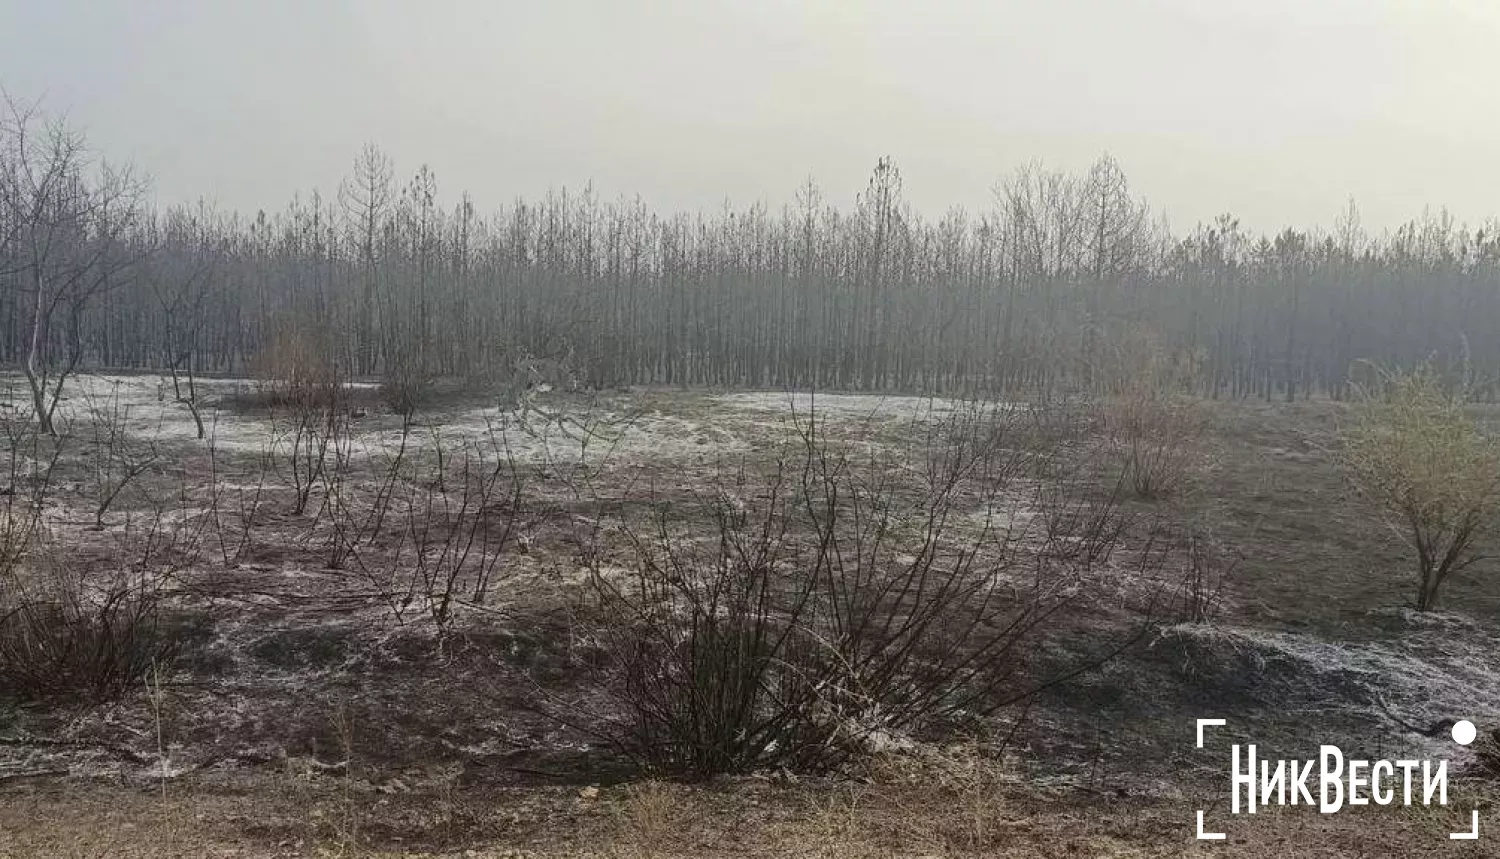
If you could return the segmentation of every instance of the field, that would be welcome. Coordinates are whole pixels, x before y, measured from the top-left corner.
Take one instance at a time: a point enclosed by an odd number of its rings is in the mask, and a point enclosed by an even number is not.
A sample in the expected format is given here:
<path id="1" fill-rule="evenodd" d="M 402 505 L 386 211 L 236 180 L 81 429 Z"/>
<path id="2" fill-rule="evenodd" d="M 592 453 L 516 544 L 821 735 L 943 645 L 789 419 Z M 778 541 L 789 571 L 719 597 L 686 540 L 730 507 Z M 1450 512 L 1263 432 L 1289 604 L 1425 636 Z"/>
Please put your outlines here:
<path id="1" fill-rule="evenodd" d="M 385 408 L 375 386 L 345 388 L 333 430 L 249 381 L 199 380 L 206 439 L 157 375 L 81 376 L 62 405 L 65 444 L 32 440 L 56 454 L 32 555 L 87 596 L 113 572 L 149 594 L 176 657 L 109 701 L 51 693 L 0 711 L 0 856 L 471 856 L 1490 855 L 1484 845 L 1447 840 L 1493 792 L 1474 751 L 1410 729 L 1467 717 L 1487 733 L 1500 713 L 1495 562 L 1482 559 L 1446 584 L 1438 611 L 1414 612 L 1410 551 L 1350 483 L 1337 454 L 1348 406 L 1320 400 L 1290 404 L 1200 401 L 1180 485 L 1156 494 L 1122 488 L 1112 421 L 1079 404 L 673 390 L 536 393 L 518 412 L 481 393 L 452 390 L 407 421 Z M 869 563 L 921 568 L 930 547 L 942 569 L 957 545 L 982 575 L 1016 575 L 1000 589 L 1017 605 L 1046 607 L 980 655 L 1006 671 L 974 680 L 1008 705 L 981 714 L 977 705 L 858 737 L 862 753 L 811 775 L 788 763 L 711 778 L 656 777 L 596 726 L 618 718 L 621 625 L 598 600 L 645 570 L 723 557 L 726 534 L 755 543 L 759 525 L 787 516 L 770 487 L 807 488 L 807 468 L 834 450 L 890 524 Z M 1263 757 L 1309 759 L 1326 743 L 1369 758 L 1432 757 L 1451 761 L 1448 808 L 1373 808 L 1331 815 L 1290 807 L 1228 822 L 1228 742 L 1256 742 Z M 1097 543 L 1108 551 L 1051 565 L 1067 583 L 1028 591 L 1031 557 Z M 1229 843 L 1194 841 L 1194 809 L 1218 808 Z M 988 451 L 939 492 L 959 436 Z M 1228 719 L 1207 750 L 1193 748 L 1196 718 Z M 1120 528 L 1105 539 L 1087 531 L 1102 511 Z M 937 510 L 944 537 L 923 542 Z M 787 529 L 786 544 L 809 539 L 799 523 Z M 42 588 L 35 569 L 13 574 Z"/>

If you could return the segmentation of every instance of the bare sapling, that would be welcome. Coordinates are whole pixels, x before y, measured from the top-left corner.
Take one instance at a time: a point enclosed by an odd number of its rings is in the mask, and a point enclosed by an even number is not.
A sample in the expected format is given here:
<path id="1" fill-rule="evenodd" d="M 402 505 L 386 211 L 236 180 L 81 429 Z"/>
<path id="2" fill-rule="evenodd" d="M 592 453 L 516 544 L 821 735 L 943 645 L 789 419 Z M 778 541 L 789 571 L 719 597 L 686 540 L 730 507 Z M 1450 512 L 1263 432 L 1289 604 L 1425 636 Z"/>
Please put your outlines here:
<path id="1" fill-rule="evenodd" d="M 325 549 L 328 569 L 339 570 L 363 565 L 357 562 L 360 550 L 381 536 L 393 504 L 398 501 L 397 492 L 407 479 L 406 463 L 413 446 L 411 421 L 403 421 L 401 434 L 394 450 L 384 449 L 377 453 L 367 444 L 357 444 L 352 433 L 341 437 L 333 447 L 333 466 L 324 472 L 324 501 L 318 517 L 328 522 L 329 534 Z M 363 482 L 356 478 L 363 472 L 375 476 L 373 496 L 363 491 Z"/>
<path id="2" fill-rule="evenodd" d="M 324 505 L 331 528 L 328 549 L 330 564 L 349 568 L 368 580 L 383 597 L 398 621 L 404 622 L 414 608 L 441 630 L 449 628 L 460 605 L 483 606 L 490 602 L 506 549 L 516 543 L 523 514 L 524 480 L 504 437 L 492 424 L 486 434 L 459 437 L 457 443 L 436 430 L 421 444 L 407 424 L 395 449 L 377 458 L 365 451 L 365 467 L 376 474 L 374 493 L 356 493 L 348 485 L 331 488 Z"/>
<path id="3" fill-rule="evenodd" d="M 252 545 L 258 517 L 267 490 L 268 478 L 274 467 L 274 456 L 268 440 L 256 457 L 254 470 L 247 474 L 243 469 L 229 470 L 227 461 L 218 444 L 218 422 L 216 414 L 209 428 L 206 445 L 209 470 L 209 516 L 212 522 L 221 559 L 226 566 L 232 568 L 238 565 Z"/>
<path id="4" fill-rule="evenodd" d="M 355 551 L 360 534 L 349 527 L 354 517 L 351 510 L 352 496 L 356 491 L 356 442 L 352 431 L 334 435 L 330 443 L 331 459 L 320 474 L 322 502 L 313 524 L 313 531 L 317 530 L 320 523 L 326 522 L 330 533 L 326 546 L 327 567 L 332 570 L 343 569 L 349 558 Z M 366 449 L 362 458 L 368 461 L 369 455 Z"/>
<path id="5" fill-rule="evenodd" d="M 503 430 L 498 430 L 493 422 L 487 422 L 486 432 L 487 452 L 479 456 L 478 469 L 489 474 L 478 487 L 476 508 L 481 512 L 467 532 L 461 560 L 466 563 L 471 556 L 475 558 L 472 588 L 470 598 L 475 605 L 487 605 L 501 556 L 507 546 L 520 539 L 519 528 L 525 509 L 525 482 Z M 492 520 L 499 518 L 498 528 Z"/>
<path id="6" fill-rule="evenodd" d="M 23 411 L 9 410 L 0 413 L 0 444 L 4 445 L 5 491 L 0 492 L 0 568 L 14 564 L 25 554 L 33 539 L 41 530 L 54 485 L 54 477 L 64 450 L 73 441 L 66 436 L 49 436 L 31 416 Z"/>
<path id="7" fill-rule="evenodd" d="M 104 531 L 106 513 L 123 492 L 157 464 L 162 456 L 156 438 L 140 438 L 130 428 L 130 404 L 122 402 L 119 381 L 111 381 L 109 392 L 101 398 L 85 390 L 82 396 L 86 408 L 87 440 L 92 476 L 95 489 L 94 530 Z"/>
<path id="8" fill-rule="evenodd" d="M 197 439 L 205 439 L 205 426 L 202 414 L 202 403 L 199 398 L 198 389 L 192 366 L 192 352 L 182 352 L 177 354 L 169 365 L 174 402 L 187 408 L 195 426 Z"/>
<path id="9" fill-rule="evenodd" d="M 215 528 L 214 517 L 210 511 L 205 511 L 199 498 L 195 496 L 199 480 L 184 471 L 175 483 L 158 492 L 141 491 L 147 506 L 137 515 L 126 517 L 124 527 L 114 534 L 118 546 L 115 555 L 128 563 L 128 568 L 138 574 L 151 576 L 161 583 L 177 581 L 183 572 L 195 568 L 201 559 L 206 538 Z"/>
<path id="10" fill-rule="evenodd" d="M 347 386 L 329 345 L 330 339 L 296 327 L 288 327 L 282 331 L 260 360 L 259 397 L 269 410 L 273 434 L 272 450 L 276 467 L 293 494 L 292 514 L 299 515 L 307 511 L 314 489 L 320 485 L 331 453 L 348 432 Z"/>
<path id="11" fill-rule="evenodd" d="M 327 396 L 319 403 L 305 402 L 294 406 L 290 419 L 291 429 L 287 442 L 286 458 L 295 500 L 292 511 L 296 515 L 306 511 L 313 490 L 321 481 L 329 461 L 330 451 L 336 450 L 348 430 L 348 417 L 341 407 L 340 384 L 336 380 L 327 387 Z"/>
<path id="12" fill-rule="evenodd" d="M 161 319 L 160 351 L 171 381 L 172 401 L 186 408 L 194 422 L 198 440 L 204 439 L 206 431 L 195 371 L 199 356 L 202 334 L 211 308 L 223 299 L 219 274 L 227 255 L 228 237 L 219 220 L 207 206 L 200 203 L 196 210 L 173 208 L 148 222 L 147 239 L 154 252 L 146 262 L 144 274 Z"/>
<path id="13" fill-rule="evenodd" d="M 387 407 L 402 418 L 403 425 L 409 428 L 415 419 L 417 412 L 427 400 L 432 380 L 421 364 L 420 350 L 401 348 L 394 351 L 388 361 L 388 366 L 380 384 L 380 394 Z"/>
<path id="14" fill-rule="evenodd" d="M 453 464 L 456 472 L 451 492 L 447 479 L 428 479 L 412 486 L 413 493 L 408 502 L 407 524 L 413 569 L 407 598 L 422 600 L 433 623 L 444 629 L 453 618 L 453 609 L 467 591 L 476 605 L 483 605 L 490 594 L 496 570 L 507 544 L 512 540 L 520 508 L 523 484 L 513 457 L 493 433 L 486 440 L 462 439 Z M 439 437 L 434 437 L 435 470 L 445 470 L 449 457 L 436 455 L 446 447 Z"/>

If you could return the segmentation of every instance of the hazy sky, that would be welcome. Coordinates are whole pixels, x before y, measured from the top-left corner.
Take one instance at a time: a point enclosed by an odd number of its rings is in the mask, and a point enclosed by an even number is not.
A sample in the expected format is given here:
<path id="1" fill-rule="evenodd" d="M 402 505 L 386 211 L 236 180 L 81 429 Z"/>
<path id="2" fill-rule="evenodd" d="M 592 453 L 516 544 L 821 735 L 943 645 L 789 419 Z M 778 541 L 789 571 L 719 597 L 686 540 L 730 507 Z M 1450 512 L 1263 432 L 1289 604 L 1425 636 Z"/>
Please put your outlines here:
<path id="1" fill-rule="evenodd" d="M 1434 205 L 1472 222 L 1500 212 L 1500 2 L 1493 0 L 578 0 L 0 0 L 0 85 L 69 113 L 97 147 L 149 171 L 164 202 L 206 196 L 238 209 L 281 208 L 296 190 L 333 190 L 365 141 L 385 147 L 403 178 L 428 162 L 448 203 L 466 188 L 482 210 L 591 179 L 604 197 L 638 193 L 658 208 L 717 208 L 723 201 L 785 203 L 810 173 L 833 203 L 850 202 L 879 156 L 889 153 L 904 171 L 909 201 L 925 212 L 988 206 L 994 181 L 1029 159 L 1080 171 L 1106 149 L 1120 161 L 1134 185 L 1180 229 L 1228 210 L 1256 229 L 1330 223 L 1352 194 L 1370 227 L 1386 227 Z"/>

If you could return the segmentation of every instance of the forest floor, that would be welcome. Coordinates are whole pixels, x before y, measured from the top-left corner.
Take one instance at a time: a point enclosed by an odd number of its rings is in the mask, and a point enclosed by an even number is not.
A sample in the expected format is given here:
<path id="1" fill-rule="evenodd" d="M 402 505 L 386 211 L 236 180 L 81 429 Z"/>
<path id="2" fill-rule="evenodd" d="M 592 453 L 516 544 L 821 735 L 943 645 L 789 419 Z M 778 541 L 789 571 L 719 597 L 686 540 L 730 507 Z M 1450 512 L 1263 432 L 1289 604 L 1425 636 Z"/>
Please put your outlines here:
<path id="1" fill-rule="evenodd" d="M 763 456 L 808 404 L 777 394 L 637 390 L 588 399 L 558 395 L 549 409 L 607 429 L 592 437 L 543 420 L 518 430 L 484 399 L 458 397 L 426 413 L 406 444 L 455 453 L 465 438 L 488 438 L 532 477 L 510 505 L 526 546 L 507 552 L 493 599 L 461 608 L 442 636 L 411 607 L 395 606 L 371 573 L 329 568 L 288 506 L 287 475 L 251 479 L 278 430 L 254 409 L 232 407 L 243 386 L 206 382 L 211 446 L 153 375 L 81 378 L 70 399 L 75 435 L 87 435 L 87 409 L 114 409 L 152 466 L 112 504 L 103 531 L 92 528 L 93 470 L 83 453 L 61 459 L 48 536 L 76 560 L 138 550 L 137 519 L 166 494 L 188 512 L 263 497 L 232 563 L 220 543 L 195 543 L 196 566 L 171 573 L 171 615 L 185 642 L 172 677 L 107 706 L 55 703 L 0 711 L 0 857 L 295 856 L 1227 856 L 1500 855 L 1492 840 L 1450 842 L 1475 807 L 1494 826 L 1494 790 L 1467 748 L 1406 729 L 1447 717 L 1500 728 L 1500 593 L 1496 561 L 1482 561 L 1448 582 L 1440 612 L 1411 611 L 1412 565 L 1400 540 L 1350 488 L 1334 453 L 1344 405 L 1202 402 L 1208 422 L 1188 485 L 1168 500 L 1129 502 L 1135 512 L 1198 528 L 1234 559 L 1207 623 L 1160 621 L 1146 637 L 1100 668 L 1042 692 L 1019 716 L 1002 759 L 992 760 L 963 744 L 930 746 L 923 755 L 885 756 L 839 778 L 809 779 L 776 772 L 691 786 L 644 780 L 625 762 L 536 708 L 537 684 L 569 683 L 567 596 L 581 579 L 577 528 L 602 510 L 579 508 L 567 464 L 588 459 L 595 498 L 682 498 Z M 1229 742 L 1256 743 L 1263 758 L 1314 759 L 1320 744 L 1338 744 L 1350 757 L 1447 759 L 1451 772 L 1448 807 L 1369 807 L 1327 816 L 1305 806 L 1229 816 Z M 952 404 L 913 398 L 819 394 L 815 406 L 835 433 L 863 443 L 893 444 Z M 353 429 L 360 449 L 388 451 L 403 443 L 399 419 L 372 406 Z M 1102 641 L 1126 632 L 1103 598 L 1060 623 Z M 1203 750 L 1193 743 L 1198 718 L 1225 718 Z M 1194 840 L 1197 809 L 1228 841 Z M 1066 663 L 1067 648 L 1036 654 L 1039 664 Z"/>

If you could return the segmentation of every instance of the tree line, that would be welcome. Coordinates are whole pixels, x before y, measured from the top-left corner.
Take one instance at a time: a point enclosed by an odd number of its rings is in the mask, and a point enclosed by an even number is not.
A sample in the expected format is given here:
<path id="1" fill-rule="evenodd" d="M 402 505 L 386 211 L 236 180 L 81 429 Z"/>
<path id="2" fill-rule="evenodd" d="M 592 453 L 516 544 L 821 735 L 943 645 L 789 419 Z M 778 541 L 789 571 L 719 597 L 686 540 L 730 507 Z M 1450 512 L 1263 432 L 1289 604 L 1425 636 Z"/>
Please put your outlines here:
<path id="1" fill-rule="evenodd" d="M 509 372 L 521 356 L 563 359 L 592 385 L 656 384 L 940 392 L 974 388 L 1037 390 L 1085 384 L 1114 361 L 1121 337 L 1147 330 L 1161 347 L 1192 362 L 1207 396 L 1278 398 L 1345 394 L 1351 366 L 1364 359 L 1394 365 L 1459 355 L 1480 373 L 1500 366 L 1500 346 L 1486 333 L 1500 330 L 1500 232 L 1493 223 L 1474 229 L 1432 212 L 1380 236 L 1364 231 L 1353 203 L 1330 229 L 1252 236 L 1228 214 L 1174 236 L 1134 192 L 1120 166 L 1106 154 L 1082 175 L 1026 164 L 995 185 L 993 207 L 977 213 L 954 209 L 934 221 L 912 211 L 896 164 L 882 158 L 852 207 L 834 207 L 811 179 L 788 205 L 663 215 L 636 199 L 602 200 L 590 190 L 563 190 L 481 214 L 467 194 L 444 204 L 434 172 L 424 166 L 404 180 L 377 146 L 365 147 L 334 194 L 297 197 L 280 213 L 245 216 L 201 204 L 151 207 L 144 182 L 93 152 L 76 129 L 32 106 L 11 101 L 0 130 L 0 356 L 26 374 L 38 412 L 47 407 L 49 387 L 83 366 L 242 374 L 286 336 L 311 338 L 350 375 L 484 378 Z"/>

